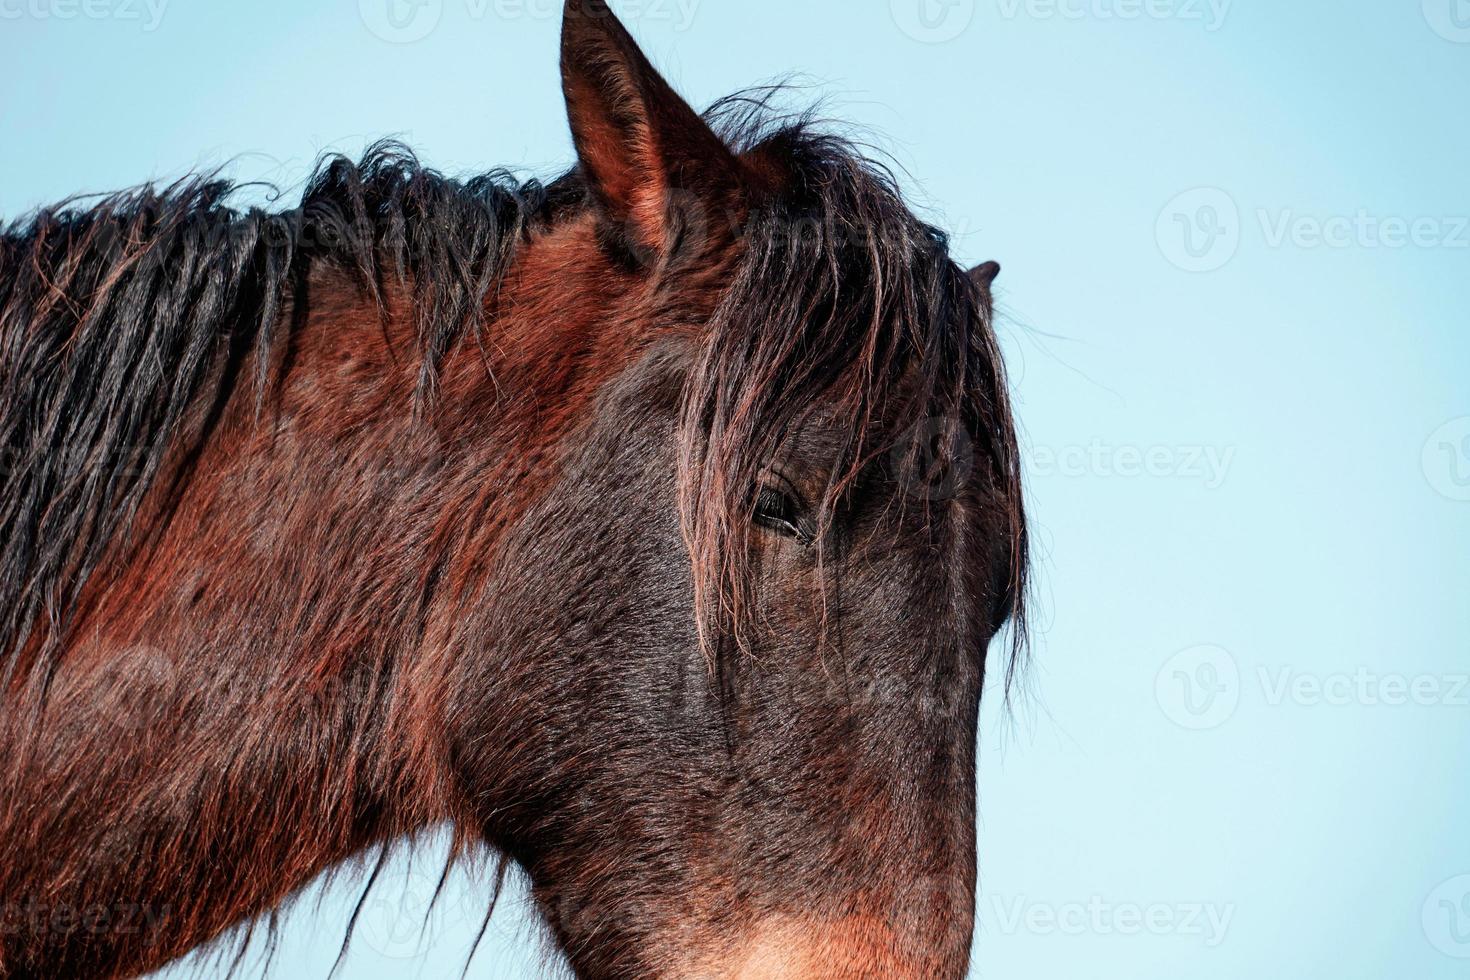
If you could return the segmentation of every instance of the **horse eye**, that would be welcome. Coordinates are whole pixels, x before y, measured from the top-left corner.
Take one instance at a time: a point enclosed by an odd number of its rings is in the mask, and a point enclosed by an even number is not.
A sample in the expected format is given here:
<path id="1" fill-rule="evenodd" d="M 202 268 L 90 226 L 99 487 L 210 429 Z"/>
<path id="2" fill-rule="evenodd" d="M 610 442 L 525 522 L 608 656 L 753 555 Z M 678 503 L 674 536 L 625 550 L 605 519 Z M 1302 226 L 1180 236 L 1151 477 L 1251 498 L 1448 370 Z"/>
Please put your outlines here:
<path id="1" fill-rule="evenodd" d="M 810 539 L 809 533 L 804 529 L 797 505 L 790 495 L 769 487 L 762 487 L 758 495 L 754 512 L 754 521 L 758 525 L 805 543 Z"/>

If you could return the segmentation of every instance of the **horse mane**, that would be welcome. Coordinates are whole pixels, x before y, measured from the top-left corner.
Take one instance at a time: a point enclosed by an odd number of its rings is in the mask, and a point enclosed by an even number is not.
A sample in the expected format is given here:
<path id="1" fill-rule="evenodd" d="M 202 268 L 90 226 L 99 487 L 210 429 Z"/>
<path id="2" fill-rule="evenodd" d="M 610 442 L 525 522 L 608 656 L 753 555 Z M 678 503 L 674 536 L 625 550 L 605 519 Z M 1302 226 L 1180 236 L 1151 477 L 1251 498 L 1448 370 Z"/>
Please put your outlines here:
<path id="1" fill-rule="evenodd" d="M 753 491 L 761 472 L 803 422 L 819 414 L 851 421 L 847 442 L 832 464 L 824 499 L 811 502 L 829 520 L 869 465 L 883 463 L 902 485 L 900 501 L 928 506 L 959 493 L 918 485 L 934 463 L 955 468 L 950 478 L 979 489 L 995 510 L 985 521 L 1003 553 L 1002 592 L 985 597 L 994 628 L 1009 622 L 1011 644 L 1004 675 L 1007 697 L 1028 653 L 1029 550 L 1021 456 L 990 295 L 950 258 L 948 234 L 916 217 L 905 203 L 895 173 L 867 148 L 830 131 L 810 112 L 792 117 L 773 116 L 769 105 L 784 89 L 774 86 L 736 94 L 715 104 L 706 114 L 730 146 L 777 169 L 783 190 L 755 206 L 741 230 L 746 253 L 711 324 L 703 352 L 686 387 L 681 468 L 683 525 L 692 555 L 701 639 L 719 676 L 728 674 L 730 658 L 746 646 L 747 607 L 759 574 L 751 554 Z M 945 444 L 933 459 L 933 436 Z"/>
<path id="2" fill-rule="evenodd" d="M 231 205 L 243 187 L 212 175 L 44 208 L 0 230 L 0 528 L 0 678 L 8 677 L 41 621 L 53 639 L 106 550 L 129 526 L 172 454 L 198 449 L 239 384 L 253 383 L 260 406 L 304 308 L 307 277 L 324 263 L 343 271 L 386 313 L 385 292 L 395 283 L 411 297 L 420 363 L 415 405 L 420 412 L 433 406 L 442 359 L 461 342 L 481 339 L 487 305 L 528 234 L 584 204 L 585 187 L 575 170 L 547 184 L 495 171 L 461 181 L 424 167 L 405 146 L 387 140 L 371 145 L 359 162 L 331 154 L 317 164 L 296 207 L 277 212 Z M 762 465 L 818 402 L 859 421 L 824 510 L 849 489 L 860 468 L 925 419 L 941 418 L 978 440 L 996 496 L 1003 501 L 1012 564 L 1006 594 L 992 598 L 1015 623 L 1016 655 L 1022 652 L 1027 563 L 1019 452 L 989 300 L 949 258 L 947 237 L 909 212 L 891 173 L 850 142 L 822 132 L 809 116 L 780 117 L 770 111 L 774 87 L 734 95 L 709 109 L 708 118 L 736 150 L 775 162 L 790 189 L 755 206 L 742 231 L 745 252 L 688 385 L 681 462 L 686 537 L 691 550 L 702 636 L 735 635 L 754 572 L 745 558 L 753 482 Z M 868 421 L 887 411 L 894 425 L 874 433 Z"/>
<path id="3" fill-rule="evenodd" d="M 213 420 L 251 366 L 260 400 L 302 309 L 298 301 L 313 269 L 327 263 L 345 272 L 383 309 L 388 283 L 409 284 L 421 363 L 417 393 L 421 407 L 433 402 L 441 359 L 463 338 L 479 334 L 486 302 L 530 227 L 581 196 L 571 178 L 546 186 L 498 171 L 461 181 L 422 166 L 406 146 L 384 140 L 370 146 L 358 163 L 336 154 L 319 161 L 295 208 L 274 213 L 230 204 L 242 187 L 213 176 L 187 178 L 162 189 L 145 187 L 92 200 L 72 199 L 19 220 L 0 231 L 0 528 L 0 676 L 7 676 L 40 615 L 59 625 L 111 541 L 125 530 L 170 454 L 202 444 Z"/>

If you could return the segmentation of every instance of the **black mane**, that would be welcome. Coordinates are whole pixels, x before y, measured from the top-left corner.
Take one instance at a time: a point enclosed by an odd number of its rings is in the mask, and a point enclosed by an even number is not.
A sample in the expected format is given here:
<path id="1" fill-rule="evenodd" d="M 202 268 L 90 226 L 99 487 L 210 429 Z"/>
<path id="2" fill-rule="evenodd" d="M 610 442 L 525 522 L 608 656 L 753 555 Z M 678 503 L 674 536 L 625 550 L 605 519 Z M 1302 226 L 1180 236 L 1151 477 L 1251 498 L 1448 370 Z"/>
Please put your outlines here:
<path id="1" fill-rule="evenodd" d="M 1007 688 L 1025 659 L 1029 556 L 1020 453 L 1001 352 L 994 332 L 992 300 L 950 257 L 948 236 L 909 211 L 893 173 L 849 140 L 822 131 L 809 115 L 776 120 L 767 107 L 780 88 L 731 96 L 710 110 L 709 116 L 730 146 L 778 161 L 786 187 L 757 206 L 744 222 L 745 256 L 710 327 L 705 349 L 686 390 L 683 462 L 685 532 L 693 554 L 701 634 L 720 674 L 730 650 L 742 646 L 743 608 L 757 576 L 748 556 L 753 501 L 747 490 L 804 419 L 821 410 L 852 421 L 848 444 L 818 510 L 830 516 L 867 466 L 886 459 L 906 481 L 935 460 L 921 458 L 932 435 L 968 458 L 948 460 L 998 511 L 988 528 L 1007 551 L 1004 593 L 985 597 L 997 623 L 1011 621 L 1012 654 L 1006 665 Z M 926 506 L 952 494 L 911 486 L 905 496 Z"/>
<path id="2" fill-rule="evenodd" d="M 232 207 L 238 186 L 216 178 L 189 178 L 161 190 L 147 187 L 84 202 L 74 199 L 16 221 L 0 232 L 0 529 L 0 674 L 6 674 L 42 612 L 55 622 L 64 614 L 108 543 L 125 526 L 156 477 L 165 454 L 186 438 L 203 440 L 207 426 L 190 417 L 201 406 L 221 407 L 245 373 L 252 373 L 263 397 L 270 366 L 282 342 L 283 317 L 315 264 L 335 263 L 381 303 L 388 278 L 410 284 L 422 359 L 420 400 L 432 399 L 439 365 L 458 339 L 479 328 L 484 304 L 529 227 L 582 195 L 574 181 L 564 179 L 548 187 L 497 171 L 460 182 L 425 167 L 402 145 L 385 140 L 370 147 L 359 163 L 335 155 L 323 159 L 307 182 L 298 207 L 280 212 Z"/>

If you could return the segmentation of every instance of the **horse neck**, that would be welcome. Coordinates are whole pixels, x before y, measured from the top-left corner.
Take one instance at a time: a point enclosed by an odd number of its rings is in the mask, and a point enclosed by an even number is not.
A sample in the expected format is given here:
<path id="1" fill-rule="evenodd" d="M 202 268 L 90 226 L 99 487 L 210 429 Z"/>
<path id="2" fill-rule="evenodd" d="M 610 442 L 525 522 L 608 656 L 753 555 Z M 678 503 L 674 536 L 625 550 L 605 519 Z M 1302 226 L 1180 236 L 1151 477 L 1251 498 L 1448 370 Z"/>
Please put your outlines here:
<path id="1" fill-rule="evenodd" d="M 376 310 L 354 291 L 318 281 L 297 327 L 291 363 L 265 412 L 257 415 L 255 393 L 242 383 L 173 497 L 147 500 L 127 547 L 120 545 L 91 581 L 71 622 L 43 703 L 34 686 L 12 692 L 0 723 L 5 790 L 18 805 L 0 807 L 0 896 L 51 921 L 57 910 L 107 909 L 137 928 L 108 930 L 104 938 L 49 928 L 0 933 L 0 977 L 25 975 L 30 958 L 54 975 L 125 975 L 152 968 L 273 907 L 325 869 L 364 848 L 454 817 L 436 721 L 442 696 L 423 686 L 422 649 L 442 630 L 444 600 L 461 526 L 452 515 L 471 505 L 495 510 L 499 502 L 463 477 L 474 461 L 455 456 L 448 435 L 412 416 L 412 369 L 384 343 Z"/>
<path id="2" fill-rule="evenodd" d="M 328 867 L 372 845 L 448 821 L 469 828 L 444 743 L 447 667 L 467 605 L 477 601 L 503 534 L 556 477 L 558 448 L 587 416 L 602 379 L 631 357 L 635 344 L 603 328 L 591 311 L 608 306 L 594 271 L 579 271 L 577 248 L 552 239 L 519 259 L 483 343 L 466 342 L 444 365 L 436 412 L 413 412 L 421 381 L 408 297 L 389 294 L 387 317 L 341 274 L 316 274 L 281 321 L 292 337 L 262 411 L 252 385 L 240 384 L 182 478 L 177 495 L 146 501 L 127 548 L 119 547 L 89 585 L 66 637 L 41 722 L 20 711 L 0 734 L 21 805 L 0 813 L 0 893 L 54 908 L 126 905 L 156 918 L 157 928 L 84 942 L 54 933 L 15 948 L 0 934 L 0 978 L 25 949 L 52 970 L 100 976 L 152 968 L 270 909 Z"/>

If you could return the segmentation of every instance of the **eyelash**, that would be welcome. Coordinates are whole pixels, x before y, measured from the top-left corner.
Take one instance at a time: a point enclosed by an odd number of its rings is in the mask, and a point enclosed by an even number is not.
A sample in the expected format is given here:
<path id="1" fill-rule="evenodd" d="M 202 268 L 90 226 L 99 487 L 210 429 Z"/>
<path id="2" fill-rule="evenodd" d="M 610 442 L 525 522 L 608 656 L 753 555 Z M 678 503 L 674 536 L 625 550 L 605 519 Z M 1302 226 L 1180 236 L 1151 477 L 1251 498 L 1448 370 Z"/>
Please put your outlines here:
<path id="1" fill-rule="evenodd" d="M 762 487 L 757 497 L 753 519 L 757 525 L 794 539 L 803 544 L 810 544 L 812 536 L 801 517 L 795 500 L 788 494 L 770 487 Z"/>

